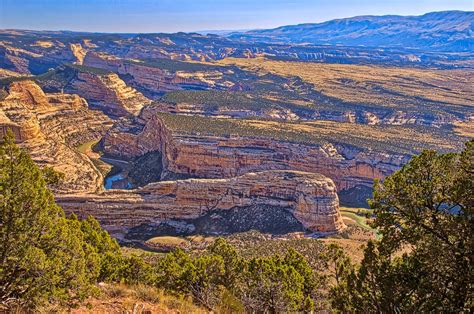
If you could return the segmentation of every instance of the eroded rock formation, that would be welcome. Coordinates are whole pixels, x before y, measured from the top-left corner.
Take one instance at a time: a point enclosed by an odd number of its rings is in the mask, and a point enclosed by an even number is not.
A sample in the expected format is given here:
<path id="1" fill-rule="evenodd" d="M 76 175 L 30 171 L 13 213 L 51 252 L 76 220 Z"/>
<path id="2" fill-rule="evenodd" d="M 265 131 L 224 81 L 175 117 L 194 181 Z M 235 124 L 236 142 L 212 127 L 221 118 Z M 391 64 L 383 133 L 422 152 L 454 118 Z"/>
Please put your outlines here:
<path id="1" fill-rule="evenodd" d="M 74 63 L 81 65 L 83 64 L 84 57 L 86 56 L 87 52 L 87 50 L 83 48 L 81 44 L 79 43 L 71 43 L 70 46 L 72 54 L 76 57 L 77 61 Z"/>
<path id="2" fill-rule="evenodd" d="M 94 195 L 61 195 L 56 199 L 67 211 L 72 211 L 81 216 L 94 215 L 109 230 L 117 232 L 123 232 L 140 225 L 155 225 L 163 221 L 173 219 L 179 220 L 196 218 L 213 211 L 226 210 L 237 207 L 242 209 L 254 205 L 267 205 L 287 208 L 308 230 L 316 232 L 337 232 L 345 227 L 338 210 L 338 199 L 335 186 L 332 180 L 320 174 L 308 173 L 293 171 L 266 171 L 257 173 L 250 173 L 237 177 L 226 179 L 193 179 L 153 183 L 139 189 L 127 191 L 121 190 L 110 190 Z"/>
<path id="3" fill-rule="evenodd" d="M 99 108 L 108 114 L 116 116 L 131 115 L 138 115 L 143 106 L 152 102 L 133 88 L 126 85 L 124 81 L 120 79 L 118 75 L 113 73 L 101 74 L 93 73 L 85 71 L 79 71 L 76 76 L 70 83 L 67 88 L 68 91 L 75 93 L 87 99 L 93 105 Z"/>
<path id="4" fill-rule="evenodd" d="M 84 59 L 85 65 L 110 71 L 130 78 L 130 84 L 152 96 L 161 94 L 166 92 L 184 89 L 184 87 L 192 87 L 198 89 L 220 88 L 224 89 L 232 87 L 234 83 L 222 81 L 222 73 L 216 70 L 189 72 L 176 70 L 172 71 L 156 66 L 152 66 L 144 62 L 123 59 L 102 53 L 89 52 Z"/>
<path id="5" fill-rule="evenodd" d="M 90 110 L 85 100 L 77 95 L 71 94 L 46 94 L 34 81 L 19 81 L 11 84 L 8 89 L 8 94 L 4 100 L 0 102 L 0 135 L 4 135 L 9 128 L 13 131 L 16 141 L 30 152 L 33 159 L 40 165 L 48 165 L 65 174 L 65 182 L 58 187 L 56 192 L 92 192 L 102 187 L 103 177 L 88 157 L 78 152 L 73 148 L 85 142 L 100 138 L 111 125 L 110 119 L 99 111 Z"/>
<path id="6" fill-rule="evenodd" d="M 228 178 L 251 172 L 277 169 L 282 170 L 296 170 L 323 174 L 335 181 L 338 190 L 349 189 L 359 185 L 372 186 L 374 178 L 381 179 L 398 169 L 402 164 L 408 160 L 410 156 L 390 154 L 374 151 L 363 151 L 356 148 L 337 144 L 313 145 L 302 143 L 294 143 L 275 139 L 246 136 L 217 136 L 202 134 L 189 134 L 177 131 L 171 131 L 159 117 L 154 109 L 150 108 L 142 113 L 141 120 L 144 125 L 142 129 L 131 128 L 127 132 L 125 126 L 112 129 L 107 133 L 103 140 L 103 148 L 108 154 L 124 158 L 131 158 L 139 156 L 151 151 L 161 151 L 163 158 L 163 179 L 172 178 L 177 174 L 203 178 Z"/>

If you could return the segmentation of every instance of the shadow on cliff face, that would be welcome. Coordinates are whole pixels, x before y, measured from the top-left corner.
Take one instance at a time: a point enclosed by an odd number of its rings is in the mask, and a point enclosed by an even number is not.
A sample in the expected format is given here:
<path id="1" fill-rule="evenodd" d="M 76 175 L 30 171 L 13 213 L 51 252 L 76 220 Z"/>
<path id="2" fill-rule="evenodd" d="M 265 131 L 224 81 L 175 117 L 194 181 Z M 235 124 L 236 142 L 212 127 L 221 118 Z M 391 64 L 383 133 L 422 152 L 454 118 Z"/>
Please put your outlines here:
<path id="1" fill-rule="evenodd" d="M 368 199 L 372 198 L 373 190 L 371 187 L 363 186 L 364 185 L 359 185 L 350 189 L 344 190 L 338 193 L 339 200 L 341 206 L 370 208 L 369 207 L 367 200 Z"/>
<path id="2" fill-rule="evenodd" d="M 285 234 L 293 232 L 303 232 L 307 230 L 304 227 L 292 214 L 288 208 L 264 205 L 254 205 L 243 207 L 237 207 L 227 210 L 212 211 L 196 219 L 166 221 L 155 225 L 146 224 L 131 228 L 126 236 L 126 240 L 147 240 L 153 237 L 165 236 L 210 235 L 223 235 L 248 231 L 255 230 L 265 233 L 276 234 Z"/>
<path id="3" fill-rule="evenodd" d="M 124 160 L 105 157 L 102 157 L 101 160 L 113 166 L 112 170 L 107 175 L 104 180 L 104 185 L 106 189 L 130 189 L 144 186 L 150 183 L 160 181 L 163 169 L 162 162 L 162 154 L 158 151 L 153 151 L 131 160 Z"/>
<path id="4" fill-rule="evenodd" d="M 145 154 L 133 160 L 128 175 L 133 183 L 134 187 L 140 187 L 148 184 L 154 182 L 160 181 L 161 175 L 163 170 L 162 161 L 162 156 L 161 152 L 157 151 L 153 151 Z"/>

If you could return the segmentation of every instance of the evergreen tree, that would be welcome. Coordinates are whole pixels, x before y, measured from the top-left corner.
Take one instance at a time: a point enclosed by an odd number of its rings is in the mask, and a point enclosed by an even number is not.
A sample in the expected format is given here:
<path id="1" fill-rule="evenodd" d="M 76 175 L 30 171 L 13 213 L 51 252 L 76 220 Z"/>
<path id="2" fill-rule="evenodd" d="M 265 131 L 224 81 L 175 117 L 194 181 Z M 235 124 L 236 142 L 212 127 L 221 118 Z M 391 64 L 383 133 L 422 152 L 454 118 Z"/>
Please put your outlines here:
<path id="1" fill-rule="evenodd" d="M 56 205 L 52 193 L 47 189 L 44 174 L 34 163 L 28 155 L 16 146 L 11 131 L 0 145 L 0 303 L 4 306 L 14 303 L 24 304 L 30 306 L 49 300 L 64 300 L 83 297 L 89 288 L 86 272 L 85 254 L 82 249 L 81 232 L 76 223 L 66 219 L 61 208 Z"/>
<path id="2" fill-rule="evenodd" d="M 377 227 L 383 238 L 377 243 L 370 242 L 364 252 L 364 258 L 359 268 L 346 273 L 345 280 L 333 289 L 333 306 L 341 311 L 396 312 L 468 312 L 474 308 L 474 224 L 473 220 L 474 206 L 474 140 L 470 140 L 461 154 L 438 154 L 433 151 L 426 151 L 415 157 L 400 170 L 388 177 L 382 182 L 376 182 L 374 196 L 370 203 L 375 215 L 373 226 Z"/>

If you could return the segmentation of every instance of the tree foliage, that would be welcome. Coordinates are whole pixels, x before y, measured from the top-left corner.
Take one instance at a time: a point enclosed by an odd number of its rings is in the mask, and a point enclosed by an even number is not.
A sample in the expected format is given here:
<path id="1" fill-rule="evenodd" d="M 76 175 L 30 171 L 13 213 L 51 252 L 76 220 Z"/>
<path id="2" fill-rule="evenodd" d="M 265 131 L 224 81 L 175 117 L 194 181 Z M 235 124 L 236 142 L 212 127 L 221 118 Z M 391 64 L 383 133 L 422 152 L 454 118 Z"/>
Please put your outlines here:
<path id="1" fill-rule="evenodd" d="M 10 133 L 0 145 L 0 234 L 1 241 L 0 252 L 0 302 L 4 304 L 19 301 L 33 304 L 50 299 L 68 299 L 72 290 L 76 296 L 81 296 L 87 288 L 86 267 L 80 236 L 80 231 L 75 223 L 67 220 L 62 210 L 56 205 L 52 194 L 46 187 L 46 182 L 42 173 L 27 154 L 19 149 L 13 142 L 13 137 Z"/>
<path id="2" fill-rule="evenodd" d="M 474 167 L 474 140 L 467 143 L 463 153 L 438 154 L 429 150 L 415 157 L 400 170 L 381 182 L 376 182 L 374 196 L 370 203 L 373 210 L 373 226 L 379 229 L 381 240 L 368 242 L 361 265 L 353 265 L 339 246 L 329 245 L 323 250 L 301 250 L 309 259 L 286 245 L 282 251 L 245 258 L 231 245 L 220 237 L 203 252 L 190 254 L 178 249 L 152 264 L 138 256 L 123 256 L 117 243 L 92 216 L 80 221 L 74 214 L 67 218 L 62 209 L 55 204 L 53 195 L 46 187 L 61 183 L 61 175 L 50 168 L 39 169 L 27 154 L 17 147 L 10 133 L 0 145 L 0 311 L 14 304 L 32 308 L 40 304 L 50 302 L 64 302 L 69 304 L 83 299 L 94 291 L 94 285 L 101 281 L 153 285 L 179 295 L 191 296 L 195 302 L 211 310 L 217 309 L 223 312 L 310 312 L 320 309 L 322 297 L 328 290 L 327 282 L 335 283 L 329 290 L 332 309 L 344 312 L 468 312 L 474 308 L 473 297 L 474 227 L 473 223 Z"/>
<path id="3" fill-rule="evenodd" d="M 313 295 L 318 287 L 318 282 L 312 269 L 302 255 L 290 249 L 284 257 L 278 255 L 262 258 L 254 258 L 247 260 L 239 256 L 234 247 L 229 244 L 223 239 L 217 239 L 207 250 L 204 254 L 193 257 L 180 250 L 169 254 L 159 262 L 157 274 L 157 285 L 176 293 L 191 294 L 196 302 L 210 309 L 218 307 L 229 309 L 229 304 L 221 304 L 227 299 L 232 299 L 234 312 L 238 308 L 244 308 L 249 311 L 277 312 L 298 311 L 310 311 L 314 308 Z"/>
<path id="4" fill-rule="evenodd" d="M 375 212 L 373 226 L 377 227 L 383 238 L 378 243 L 369 242 L 364 253 L 364 259 L 359 267 L 346 274 L 344 281 L 333 290 L 333 305 L 343 311 L 394 312 L 446 312 L 471 311 L 474 306 L 474 276 L 473 272 L 474 258 L 474 226 L 473 222 L 474 194 L 474 140 L 470 140 L 462 153 L 438 154 L 432 151 L 426 151 L 415 157 L 401 169 L 381 182 L 376 182 L 374 196 L 370 203 Z"/>
<path id="5" fill-rule="evenodd" d="M 110 238 L 109 234 L 101 228 L 98 222 L 91 217 L 81 222 L 73 215 L 68 218 L 54 200 L 53 194 L 48 190 L 47 185 L 59 184 L 62 176 L 50 168 L 39 169 L 27 154 L 14 143 L 12 135 L 10 131 L 0 146 L 0 307 L 19 306 L 33 307 L 48 302 L 72 302 L 83 299 L 93 291 L 93 285 L 99 281 L 126 280 L 131 277 L 130 269 L 135 263 L 134 259 L 123 257 L 116 241 Z"/>

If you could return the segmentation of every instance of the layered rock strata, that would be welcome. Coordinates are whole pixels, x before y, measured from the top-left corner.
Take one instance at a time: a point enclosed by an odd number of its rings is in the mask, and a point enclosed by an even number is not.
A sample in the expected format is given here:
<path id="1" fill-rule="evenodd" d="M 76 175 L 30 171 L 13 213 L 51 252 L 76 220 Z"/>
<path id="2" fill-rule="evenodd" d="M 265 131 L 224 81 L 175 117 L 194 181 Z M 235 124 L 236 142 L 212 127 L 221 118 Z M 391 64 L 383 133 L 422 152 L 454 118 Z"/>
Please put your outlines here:
<path id="1" fill-rule="evenodd" d="M 90 110 L 85 100 L 77 95 L 71 94 L 46 94 L 34 81 L 19 81 L 11 84 L 8 89 L 8 94 L 4 100 L 0 102 L 0 135 L 3 136 L 9 128 L 15 134 L 15 140 L 24 148 L 28 150 L 34 161 L 41 166 L 48 165 L 65 174 L 65 181 L 57 188 L 57 192 L 91 192 L 102 188 L 103 177 L 88 157 L 73 149 L 81 144 L 93 140 L 98 140 L 111 125 L 110 119 L 99 111 Z"/>
<path id="2" fill-rule="evenodd" d="M 74 56 L 77 60 L 75 63 L 81 65 L 83 64 L 84 57 L 86 56 L 87 52 L 87 50 L 83 48 L 81 44 L 79 43 L 71 43 L 70 46 L 71 51 Z"/>
<path id="3" fill-rule="evenodd" d="M 152 96 L 160 95 L 165 92 L 180 90 L 187 88 L 200 89 L 224 89 L 231 88 L 234 84 L 231 82 L 222 81 L 222 73 L 218 71 L 200 71 L 196 72 L 176 71 L 170 71 L 166 69 L 154 66 L 151 66 L 144 62 L 139 62 L 135 60 L 126 60 L 102 53 L 89 52 L 84 59 L 84 65 L 111 71 L 120 75 L 130 78 L 130 84 Z"/>
<path id="4" fill-rule="evenodd" d="M 141 122 L 145 124 L 142 129 L 131 128 L 127 131 L 125 126 L 109 130 L 102 142 L 106 153 L 123 158 L 131 158 L 139 156 L 151 151 L 162 151 L 163 172 L 162 179 L 173 178 L 175 174 L 191 177 L 210 178 L 232 177 L 251 172 L 269 170 L 296 170 L 326 175 L 334 181 L 339 191 L 352 188 L 360 185 L 373 186 L 373 179 L 381 179 L 395 171 L 408 160 L 410 156 L 359 150 L 353 147 L 329 144 L 322 145 L 288 142 L 276 139 L 246 136 L 217 136 L 201 134 L 188 134 L 169 130 L 163 121 L 152 108 L 144 111 L 141 117 Z"/>
<path id="5" fill-rule="evenodd" d="M 153 183 L 136 190 L 110 190 L 94 195 L 61 195 L 56 198 L 59 204 L 68 211 L 72 211 L 82 217 L 93 215 L 109 230 L 115 232 L 124 232 L 133 227 L 145 224 L 151 225 L 172 219 L 193 219 L 213 211 L 227 210 L 233 208 L 243 208 L 254 205 L 267 205 L 287 208 L 308 230 L 316 232 L 337 232 L 345 227 L 338 209 L 338 197 L 336 193 L 336 188 L 332 180 L 322 175 L 295 171 L 266 171 L 257 173 L 248 173 L 242 176 L 226 179 L 193 179 Z"/>
<path id="6" fill-rule="evenodd" d="M 126 85 L 124 81 L 120 79 L 118 75 L 113 73 L 103 74 L 98 74 L 85 71 L 79 71 L 76 76 L 67 87 L 68 92 L 76 93 L 82 97 L 86 98 L 91 104 L 97 107 L 106 113 L 115 116 L 138 115 L 144 106 L 152 102 L 142 94 L 133 88 Z"/>

